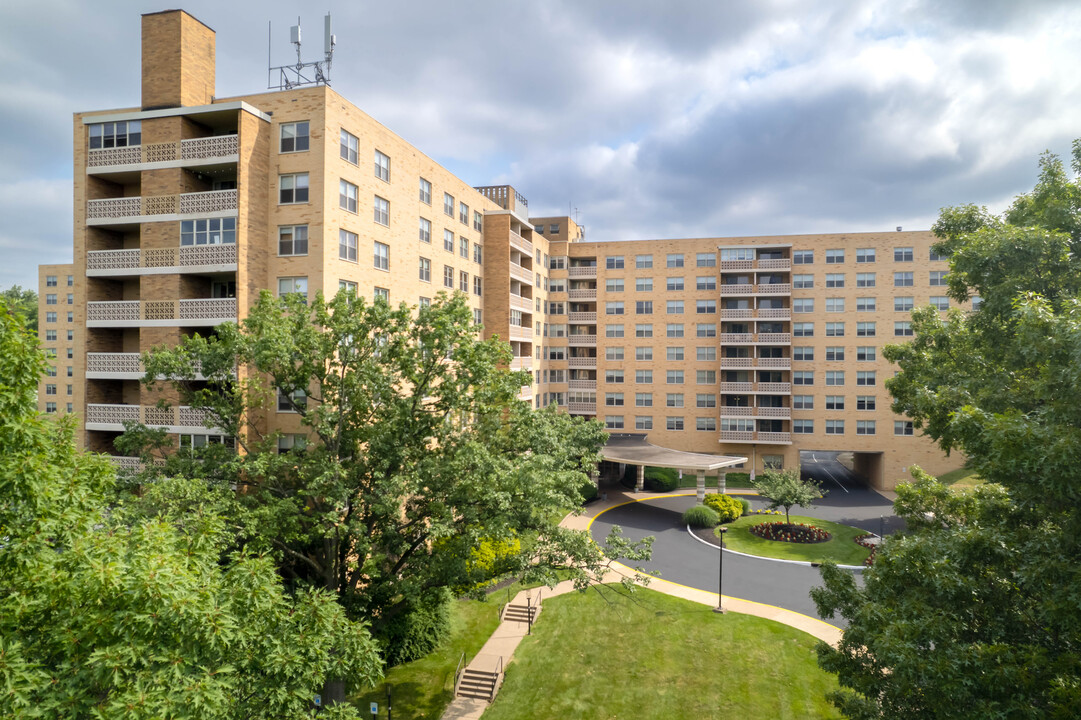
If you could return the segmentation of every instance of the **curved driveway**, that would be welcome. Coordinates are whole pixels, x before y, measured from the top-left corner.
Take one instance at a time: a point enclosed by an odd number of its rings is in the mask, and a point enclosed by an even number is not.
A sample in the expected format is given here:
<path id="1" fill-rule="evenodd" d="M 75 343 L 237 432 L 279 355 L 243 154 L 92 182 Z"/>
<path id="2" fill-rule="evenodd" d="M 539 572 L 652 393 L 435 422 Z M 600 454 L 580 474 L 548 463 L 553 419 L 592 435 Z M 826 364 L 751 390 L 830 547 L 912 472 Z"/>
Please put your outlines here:
<path id="1" fill-rule="evenodd" d="M 682 512 L 696 503 L 693 493 L 689 495 L 662 496 L 612 507 L 595 518 L 590 529 L 595 540 L 601 544 L 613 525 L 619 525 L 628 539 L 637 540 L 653 534 L 655 538 L 651 562 L 641 564 L 648 572 L 671 582 L 716 593 L 718 588 L 718 549 L 706 545 L 690 535 L 681 521 Z M 821 584 L 818 568 L 748 557 L 725 552 L 723 562 L 723 595 L 778 606 L 816 618 L 819 618 L 809 594 L 811 588 Z M 811 509 L 793 509 L 797 513 L 852 525 L 878 534 L 880 521 L 887 533 L 897 528 L 900 521 L 893 515 L 890 501 L 864 486 L 849 486 L 846 492 L 832 491 Z M 765 507 L 765 501 L 753 495 L 746 495 L 756 509 Z M 827 621 L 842 626 L 843 620 L 836 618 Z"/>

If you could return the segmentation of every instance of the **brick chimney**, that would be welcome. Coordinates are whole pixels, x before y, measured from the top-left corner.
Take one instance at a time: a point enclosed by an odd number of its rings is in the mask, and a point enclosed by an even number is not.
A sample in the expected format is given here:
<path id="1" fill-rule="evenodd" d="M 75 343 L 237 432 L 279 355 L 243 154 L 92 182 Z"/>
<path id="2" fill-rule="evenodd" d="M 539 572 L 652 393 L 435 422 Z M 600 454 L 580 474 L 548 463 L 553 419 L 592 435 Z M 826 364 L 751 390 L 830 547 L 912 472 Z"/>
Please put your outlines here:
<path id="1" fill-rule="evenodd" d="M 211 104 L 215 91 L 215 31 L 183 10 L 168 10 L 142 15 L 142 110 Z"/>

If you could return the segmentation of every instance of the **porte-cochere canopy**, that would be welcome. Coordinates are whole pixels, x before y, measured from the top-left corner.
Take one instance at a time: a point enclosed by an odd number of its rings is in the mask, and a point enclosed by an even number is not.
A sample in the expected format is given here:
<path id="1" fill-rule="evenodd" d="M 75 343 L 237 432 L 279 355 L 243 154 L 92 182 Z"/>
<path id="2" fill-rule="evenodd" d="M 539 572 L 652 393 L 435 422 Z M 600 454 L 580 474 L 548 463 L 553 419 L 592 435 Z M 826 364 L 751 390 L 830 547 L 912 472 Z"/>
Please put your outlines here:
<path id="1" fill-rule="evenodd" d="M 659 467 L 693 471 L 712 471 L 745 463 L 748 458 L 740 456 L 725 456 L 686 452 L 657 446 L 649 443 L 645 434 L 628 434 L 610 434 L 607 443 L 601 450 L 602 458 L 607 461 L 633 465 Z"/>

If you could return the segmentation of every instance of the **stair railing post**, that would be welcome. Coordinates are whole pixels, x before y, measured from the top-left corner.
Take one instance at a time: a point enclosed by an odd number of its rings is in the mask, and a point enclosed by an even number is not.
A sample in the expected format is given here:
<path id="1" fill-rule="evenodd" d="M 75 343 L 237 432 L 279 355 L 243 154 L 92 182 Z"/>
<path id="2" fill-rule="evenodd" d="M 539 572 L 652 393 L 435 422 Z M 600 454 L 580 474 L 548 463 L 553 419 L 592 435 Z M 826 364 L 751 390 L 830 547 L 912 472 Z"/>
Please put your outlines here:
<path id="1" fill-rule="evenodd" d="M 531 635 L 532 620 L 531 597 L 527 594 L 527 635 Z"/>

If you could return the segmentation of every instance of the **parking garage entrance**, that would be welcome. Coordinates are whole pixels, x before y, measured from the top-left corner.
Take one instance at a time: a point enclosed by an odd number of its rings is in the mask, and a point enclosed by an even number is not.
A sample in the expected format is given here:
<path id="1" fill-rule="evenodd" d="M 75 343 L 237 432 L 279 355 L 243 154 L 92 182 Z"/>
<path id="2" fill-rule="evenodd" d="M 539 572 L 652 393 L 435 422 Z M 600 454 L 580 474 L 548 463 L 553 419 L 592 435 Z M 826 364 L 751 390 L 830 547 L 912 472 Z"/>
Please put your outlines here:
<path id="1" fill-rule="evenodd" d="M 801 477 L 816 481 L 824 489 L 834 492 L 845 492 L 850 487 L 877 487 L 881 481 L 882 469 L 882 452 L 861 452 L 838 450 L 800 450 Z"/>

